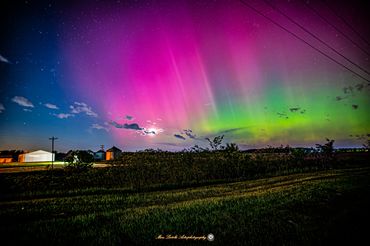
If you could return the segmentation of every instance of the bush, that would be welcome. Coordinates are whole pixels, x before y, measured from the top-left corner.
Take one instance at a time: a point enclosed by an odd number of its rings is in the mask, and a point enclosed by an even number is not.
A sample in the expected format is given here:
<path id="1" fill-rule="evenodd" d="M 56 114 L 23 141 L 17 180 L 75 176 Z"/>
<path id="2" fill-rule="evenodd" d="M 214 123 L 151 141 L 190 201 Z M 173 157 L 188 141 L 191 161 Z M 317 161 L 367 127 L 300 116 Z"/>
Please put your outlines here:
<path id="1" fill-rule="evenodd" d="M 94 159 L 93 155 L 86 151 L 82 150 L 77 150 L 75 151 L 71 151 L 65 159 L 65 160 L 67 163 L 66 169 L 79 170 L 86 170 L 92 167 Z"/>

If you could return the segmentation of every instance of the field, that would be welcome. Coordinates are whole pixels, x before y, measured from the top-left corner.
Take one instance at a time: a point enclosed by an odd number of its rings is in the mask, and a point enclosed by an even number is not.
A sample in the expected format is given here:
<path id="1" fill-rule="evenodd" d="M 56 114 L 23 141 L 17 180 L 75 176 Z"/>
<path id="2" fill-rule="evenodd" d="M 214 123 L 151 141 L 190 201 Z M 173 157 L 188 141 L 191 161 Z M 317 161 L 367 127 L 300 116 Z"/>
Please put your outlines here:
<path id="1" fill-rule="evenodd" d="M 31 162 L 27 163 L 23 162 L 21 163 L 17 162 L 14 162 L 10 163 L 0 164 L 0 174 L 3 173 L 8 173 L 23 172 L 38 171 L 47 170 L 52 167 L 51 166 L 51 162 Z M 62 162 L 54 162 L 54 168 L 62 168 L 65 164 Z"/>
<path id="2" fill-rule="evenodd" d="M 27 187 L 24 174 L 3 174 L 0 179 L 2 187 L 0 199 L 0 234 L 3 245 L 9 244 L 13 245 L 35 243 L 58 245 L 66 244 L 99 245 L 227 245 L 325 245 L 338 243 L 352 245 L 369 243 L 367 224 L 370 218 L 370 168 L 365 165 L 348 168 L 319 170 L 241 181 L 219 180 L 214 182 L 192 183 L 175 186 L 159 186 L 151 185 L 144 189 L 126 185 L 112 186 L 105 185 L 72 186 L 62 186 L 56 172 L 53 183 L 45 186 L 47 172 L 29 172 L 27 177 L 35 175 L 33 182 L 44 186 L 31 189 Z M 213 243 L 203 239 L 211 232 L 215 237 Z"/>
<path id="3" fill-rule="evenodd" d="M 39 171 L 51 169 L 52 164 L 50 163 L 52 162 L 33 162 L 25 163 L 14 162 L 10 163 L 0 164 L 0 173 L 9 173 L 20 172 Z M 65 163 L 61 161 L 57 161 L 53 163 L 55 169 L 62 168 L 65 166 Z M 104 167 L 107 165 L 101 164 L 94 164 L 94 167 Z"/>

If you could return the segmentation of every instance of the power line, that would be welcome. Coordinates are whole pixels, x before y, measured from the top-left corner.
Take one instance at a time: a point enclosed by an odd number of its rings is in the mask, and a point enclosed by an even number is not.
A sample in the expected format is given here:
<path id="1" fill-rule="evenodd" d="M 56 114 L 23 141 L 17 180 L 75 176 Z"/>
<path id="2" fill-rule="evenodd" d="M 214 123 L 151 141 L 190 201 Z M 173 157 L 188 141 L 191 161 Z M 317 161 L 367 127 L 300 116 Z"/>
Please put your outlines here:
<path id="1" fill-rule="evenodd" d="M 356 67 L 369 75 L 370 75 L 370 73 L 365 69 L 348 58 L 332 47 L 316 35 L 303 26 L 299 23 L 297 22 L 270 2 L 266 0 L 263 1 L 276 11 L 285 17 L 290 21 L 299 27 L 317 40 L 331 50 L 344 59 L 349 62 Z"/>
<path id="2" fill-rule="evenodd" d="M 287 32 L 299 40 L 303 42 L 318 52 L 334 62 L 352 73 L 356 75 L 360 78 L 368 82 L 370 82 L 370 80 L 364 77 L 360 74 L 354 71 L 345 65 L 331 57 L 317 48 L 312 45 L 286 28 L 275 21 L 258 10 L 249 4 L 245 2 L 242 0 L 240 0 L 240 2 L 257 13 L 270 21 L 274 24 Z"/>
<path id="3" fill-rule="evenodd" d="M 49 138 L 49 140 L 52 140 L 52 171 L 53 169 L 53 165 L 55 156 L 54 151 L 54 141 L 58 139 L 59 138 L 52 136 L 54 137 Z"/>
<path id="4" fill-rule="evenodd" d="M 330 7 L 328 3 L 324 0 L 323 1 L 324 3 L 329 10 L 340 19 L 355 33 L 369 46 L 370 46 L 370 43 L 355 29 L 350 23 L 346 21 L 347 20 L 335 12 L 333 8 Z"/>
<path id="5" fill-rule="evenodd" d="M 333 28 L 342 35 L 348 40 L 354 44 L 354 45 L 360 49 L 365 53 L 370 56 L 370 54 L 367 50 L 362 47 L 354 40 L 348 35 L 342 31 L 333 24 L 326 18 L 323 16 L 308 3 L 304 0 L 301 0 L 306 4 L 304 5 L 308 8 L 321 18 L 322 20 Z"/>

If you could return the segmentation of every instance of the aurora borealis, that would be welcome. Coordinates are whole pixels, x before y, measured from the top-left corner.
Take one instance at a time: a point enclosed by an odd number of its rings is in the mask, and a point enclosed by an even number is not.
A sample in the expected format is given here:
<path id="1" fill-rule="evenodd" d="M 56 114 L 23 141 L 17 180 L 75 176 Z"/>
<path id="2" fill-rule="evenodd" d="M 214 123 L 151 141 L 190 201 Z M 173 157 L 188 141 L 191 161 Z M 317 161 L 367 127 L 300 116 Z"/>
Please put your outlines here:
<path id="1" fill-rule="evenodd" d="M 313 146 L 326 138 L 335 139 L 336 147 L 354 147 L 362 145 L 370 133 L 369 82 L 353 74 L 294 37 L 237 0 L 231 1 L 108 1 L 57 3 L 50 1 L 39 3 L 20 3 L 12 11 L 22 8 L 22 17 L 6 29 L 9 39 L 0 49 L 3 60 L 0 64 L 2 82 L 0 103 L 0 148 L 32 148 L 48 146 L 47 136 L 58 135 L 62 151 L 72 148 L 97 149 L 101 144 L 121 146 L 125 150 L 152 148 L 178 150 L 195 145 L 206 145 L 205 137 L 224 135 L 227 142 L 235 142 L 243 149 L 270 145 Z M 369 56 L 326 23 L 306 6 L 305 1 L 272 1 L 274 5 L 341 53 L 366 70 L 370 67 Z M 337 5 L 333 2 L 312 1 L 308 4 L 350 36 L 370 53 L 370 47 L 329 10 L 331 5 L 366 37 L 368 18 L 360 4 Z M 370 76 L 346 61 L 278 13 L 265 1 L 245 1 L 261 12 L 369 80 Z M 27 99 L 33 106 L 25 106 L 13 101 L 15 97 Z"/>

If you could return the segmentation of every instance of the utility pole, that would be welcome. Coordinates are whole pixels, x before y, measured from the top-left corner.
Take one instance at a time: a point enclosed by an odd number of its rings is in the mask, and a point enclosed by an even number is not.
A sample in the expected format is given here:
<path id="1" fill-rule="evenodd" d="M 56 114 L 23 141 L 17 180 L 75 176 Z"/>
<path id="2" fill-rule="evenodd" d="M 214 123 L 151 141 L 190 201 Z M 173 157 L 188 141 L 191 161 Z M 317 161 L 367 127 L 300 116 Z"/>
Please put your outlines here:
<path id="1" fill-rule="evenodd" d="M 55 154 L 53 157 L 54 151 L 54 141 L 58 139 L 59 138 L 57 138 L 53 136 L 54 137 L 49 138 L 49 140 L 52 140 L 52 172 L 53 170 L 53 164 L 55 156 Z"/>

